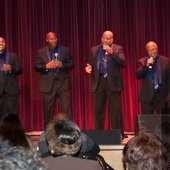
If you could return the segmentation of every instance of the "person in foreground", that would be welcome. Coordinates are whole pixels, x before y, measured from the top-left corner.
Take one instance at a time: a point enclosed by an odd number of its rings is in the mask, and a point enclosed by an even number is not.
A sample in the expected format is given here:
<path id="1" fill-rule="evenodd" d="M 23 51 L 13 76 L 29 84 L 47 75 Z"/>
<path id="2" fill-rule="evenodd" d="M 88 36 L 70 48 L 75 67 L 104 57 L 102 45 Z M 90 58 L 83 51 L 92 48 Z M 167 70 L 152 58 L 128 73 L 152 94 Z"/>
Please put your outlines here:
<path id="1" fill-rule="evenodd" d="M 140 132 L 139 134 L 130 140 L 129 141 L 125 146 L 123 150 L 123 156 L 124 168 L 127 170 L 167 170 L 167 151 L 165 147 L 159 138 L 151 133 L 145 132 Z"/>
<path id="2" fill-rule="evenodd" d="M 74 157 L 79 151 L 81 147 L 82 143 L 82 137 L 81 132 L 79 128 L 76 124 L 71 121 L 60 120 L 54 121 L 54 120 L 49 123 L 45 132 L 48 145 L 48 148 L 51 154 L 47 157 L 42 158 L 46 163 L 48 169 L 51 170 L 77 170 L 75 169 L 80 170 L 78 169 L 85 170 L 102 170 L 102 169 L 100 165 L 97 161 L 92 160 L 88 160 Z"/>
<path id="3" fill-rule="evenodd" d="M 92 87 L 94 107 L 95 128 L 98 129 L 104 129 L 104 125 L 106 106 L 106 102 L 108 102 L 108 107 L 112 129 L 120 129 L 123 135 L 124 128 L 123 127 L 122 113 L 121 104 L 121 93 L 123 90 L 123 82 L 120 69 L 125 67 L 125 58 L 122 46 L 118 45 L 114 43 L 114 36 L 112 32 L 110 31 L 105 31 L 102 35 L 101 40 L 101 44 L 94 47 L 92 47 L 89 57 L 87 66 L 85 68 L 86 73 L 91 74 L 92 74 Z"/>
<path id="4" fill-rule="evenodd" d="M 0 125 L 0 137 L 5 140 L 8 140 L 12 146 L 21 146 L 28 149 L 28 147 L 29 149 L 32 145 L 29 139 L 26 137 L 25 132 L 22 125 L 21 121 L 18 116 L 19 115 L 13 114 L 9 114 L 1 120 Z"/>
<path id="5" fill-rule="evenodd" d="M 46 170 L 45 164 L 39 156 L 36 150 L 34 149 L 25 149 L 24 147 L 18 146 L 11 146 L 10 142 L 7 140 L 2 140 L 0 137 L 0 170 Z"/>
<path id="6" fill-rule="evenodd" d="M 100 149 L 98 145 L 89 137 L 85 134 L 81 132 L 82 138 L 82 144 L 80 149 L 78 153 L 75 155 L 74 156 L 81 158 L 85 158 L 83 157 L 88 156 L 88 159 L 96 159 L 96 157 L 100 151 Z M 41 156 L 42 157 L 50 156 L 51 155 L 48 148 L 48 144 L 46 138 L 45 132 L 42 132 L 39 139 L 38 146 Z M 53 120 L 55 121 L 59 120 L 63 120 L 68 121 L 69 119 L 69 118 L 68 114 L 62 112 L 58 112 L 54 117 Z"/>
<path id="7" fill-rule="evenodd" d="M 168 110 L 170 98 L 170 60 L 166 57 L 162 56 L 158 54 L 158 47 L 156 43 L 152 41 L 151 41 L 146 44 L 146 46 L 147 56 L 138 60 L 137 64 L 137 68 L 136 75 L 138 79 L 142 79 L 142 84 L 140 92 L 138 97 L 141 104 L 141 110 L 142 114 L 151 114 L 154 112 L 154 108 L 158 114 L 164 113 L 162 112 Z"/>

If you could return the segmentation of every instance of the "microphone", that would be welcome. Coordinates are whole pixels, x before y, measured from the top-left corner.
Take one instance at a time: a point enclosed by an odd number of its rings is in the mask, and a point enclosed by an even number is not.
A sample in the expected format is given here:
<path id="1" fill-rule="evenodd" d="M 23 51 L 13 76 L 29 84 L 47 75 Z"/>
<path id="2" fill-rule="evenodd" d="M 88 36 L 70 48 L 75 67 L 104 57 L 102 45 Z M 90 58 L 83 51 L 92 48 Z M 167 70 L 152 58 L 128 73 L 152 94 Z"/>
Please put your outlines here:
<path id="1" fill-rule="evenodd" d="M 54 60 L 58 60 L 58 53 L 55 53 L 54 56 Z"/>
<path id="2" fill-rule="evenodd" d="M 105 51 L 105 55 L 108 55 L 108 53 L 109 52 Z"/>
<path id="3" fill-rule="evenodd" d="M 154 59 L 153 59 L 153 63 L 150 63 L 148 67 L 149 69 L 152 69 L 152 67 L 154 63 Z M 152 57 L 153 58 L 153 57 Z"/>
<path id="4" fill-rule="evenodd" d="M 152 65 L 154 64 L 149 64 L 149 67 L 147 68 L 152 69 Z"/>

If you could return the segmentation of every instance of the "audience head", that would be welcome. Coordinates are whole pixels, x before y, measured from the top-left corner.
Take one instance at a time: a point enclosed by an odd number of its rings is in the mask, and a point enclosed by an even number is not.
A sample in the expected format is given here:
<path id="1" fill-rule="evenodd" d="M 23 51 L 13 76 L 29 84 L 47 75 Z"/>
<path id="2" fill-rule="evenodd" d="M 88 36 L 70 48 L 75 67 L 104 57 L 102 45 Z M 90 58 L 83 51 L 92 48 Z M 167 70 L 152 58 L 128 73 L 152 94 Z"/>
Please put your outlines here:
<path id="1" fill-rule="evenodd" d="M 80 149 L 82 143 L 82 139 L 81 132 L 79 128 L 76 124 L 71 121 L 63 120 L 52 120 L 48 125 L 45 132 L 46 137 L 48 145 L 49 150 L 53 156 L 66 155 L 75 155 Z"/>
<path id="2" fill-rule="evenodd" d="M 54 114 L 53 120 L 64 120 L 68 121 L 69 119 L 69 115 L 63 112 L 58 112 L 55 116 Z"/>
<path id="3" fill-rule="evenodd" d="M 140 132 L 139 134 L 130 140 L 129 141 L 125 146 L 123 150 L 123 160 L 125 164 L 125 168 L 127 165 L 127 169 L 130 170 L 165 170 L 167 167 L 167 152 L 165 148 L 160 139 L 156 136 L 150 133 L 144 132 Z"/>
<path id="4" fill-rule="evenodd" d="M 0 124 L 0 134 L 1 138 L 9 140 L 11 143 L 11 145 L 18 146 L 16 145 L 21 146 L 28 148 L 29 146 L 28 140 L 27 140 L 24 129 L 23 130 L 22 124 L 19 118 L 16 114 L 10 114 L 8 115 L 2 119 L 1 123 Z"/>
<path id="5" fill-rule="evenodd" d="M 22 147 L 18 146 L 11 146 L 9 142 L 10 141 L 0 139 L 0 170 L 46 170 L 45 165 L 37 153 L 37 151 L 33 149 L 26 149 Z"/>

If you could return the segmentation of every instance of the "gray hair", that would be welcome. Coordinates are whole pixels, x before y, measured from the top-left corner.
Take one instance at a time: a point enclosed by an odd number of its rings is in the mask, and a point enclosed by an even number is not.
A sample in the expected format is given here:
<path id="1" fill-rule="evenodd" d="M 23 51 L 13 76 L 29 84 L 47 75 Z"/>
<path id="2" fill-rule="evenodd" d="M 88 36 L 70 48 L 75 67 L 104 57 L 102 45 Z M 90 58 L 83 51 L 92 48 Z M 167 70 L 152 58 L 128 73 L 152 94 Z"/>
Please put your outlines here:
<path id="1" fill-rule="evenodd" d="M 44 163 L 39 156 L 39 155 L 35 148 L 30 149 L 26 149 L 20 146 L 11 146 L 9 143 L 9 141 L 0 139 L 0 170 L 46 170 L 45 165 Z"/>

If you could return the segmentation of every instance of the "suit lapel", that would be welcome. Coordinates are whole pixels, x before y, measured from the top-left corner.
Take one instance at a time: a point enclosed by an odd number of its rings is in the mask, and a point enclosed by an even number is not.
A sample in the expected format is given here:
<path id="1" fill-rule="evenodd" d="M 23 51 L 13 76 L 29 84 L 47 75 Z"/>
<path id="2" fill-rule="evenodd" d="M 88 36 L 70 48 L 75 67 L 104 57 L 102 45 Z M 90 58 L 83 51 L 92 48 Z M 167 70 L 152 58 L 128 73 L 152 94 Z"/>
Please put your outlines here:
<path id="1" fill-rule="evenodd" d="M 157 70 L 158 74 L 157 72 L 158 78 L 158 83 L 161 84 L 162 78 L 162 74 L 161 76 L 162 70 L 162 61 L 159 55 L 157 63 Z"/>
<path id="2" fill-rule="evenodd" d="M 94 57 L 95 63 L 97 63 L 97 67 L 99 70 L 100 60 L 98 54 L 97 55 L 98 51 L 99 45 L 95 47 L 92 52 Z"/>
<path id="3" fill-rule="evenodd" d="M 60 50 L 59 48 L 60 54 L 60 61 L 63 61 L 64 54 L 63 49 L 61 45 L 59 45 Z"/>
<path id="4" fill-rule="evenodd" d="M 44 57 L 45 61 L 47 62 L 51 61 L 51 59 L 48 47 L 47 45 L 45 48 L 45 53 L 46 55 Z"/>

